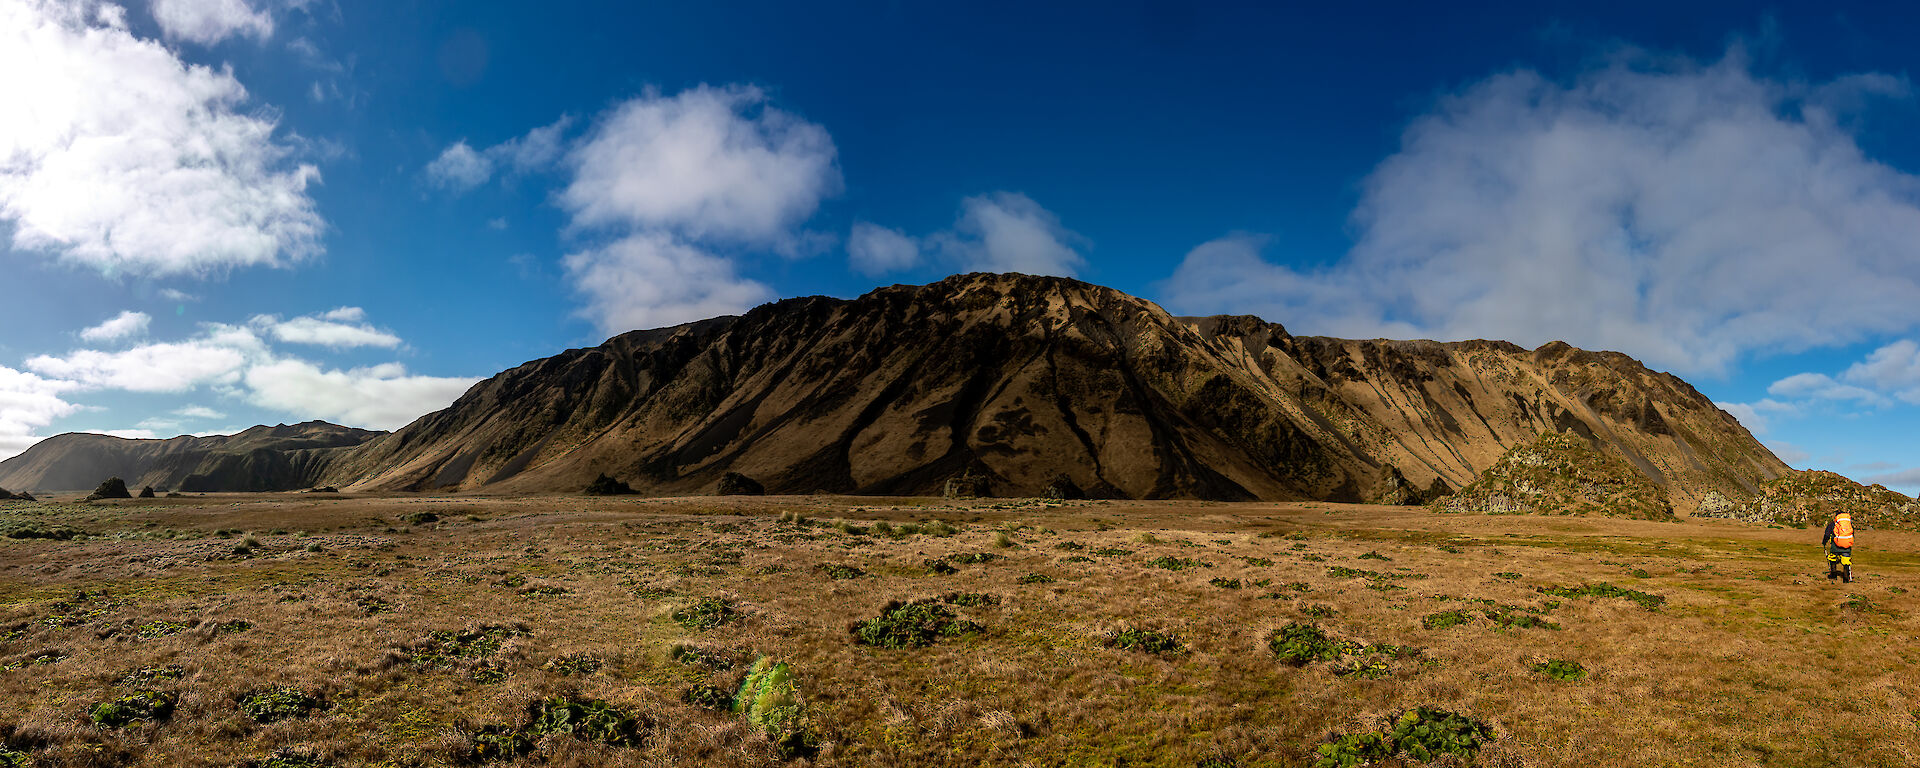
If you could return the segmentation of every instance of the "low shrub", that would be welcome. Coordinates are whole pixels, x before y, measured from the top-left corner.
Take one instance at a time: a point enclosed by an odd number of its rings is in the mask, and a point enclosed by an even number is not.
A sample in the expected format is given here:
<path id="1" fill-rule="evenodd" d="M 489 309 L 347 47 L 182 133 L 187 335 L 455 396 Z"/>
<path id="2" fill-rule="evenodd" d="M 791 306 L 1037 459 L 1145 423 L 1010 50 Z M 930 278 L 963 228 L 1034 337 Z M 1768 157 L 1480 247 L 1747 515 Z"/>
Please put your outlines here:
<path id="1" fill-rule="evenodd" d="M 951 593 L 941 598 L 942 602 L 963 607 L 985 607 L 998 605 L 1001 601 L 998 596 L 982 593 Z"/>
<path id="2" fill-rule="evenodd" d="M 1272 635 L 1269 640 L 1269 648 L 1284 661 L 1297 665 L 1302 665 L 1316 661 L 1333 661 L 1356 651 L 1361 647 L 1356 643 L 1331 637 L 1315 624 L 1294 622 L 1287 625 Z"/>
<path id="3" fill-rule="evenodd" d="M 172 715 L 177 699 L 174 693 L 145 690 L 97 704 L 88 713 L 92 722 L 103 727 L 120 728 L 135 722 L 157 723 L 166 721 Z"/>
<path id="4" fill-rule="evenodd" d="M 1538 591 L 1544 594 L 1562 597 L 1606 597 L 1627 599 L 1650 611 L 1655 610 L 1666 602 L 1665 597 L 1629 589 L 1622 588 L 1603 582 L 1572 587 L 1541 587 Z"/>
<path id="5" fill-rule="evenodd" d="M 306 716 L 312 712 L 324 708 L 321 700 L 295 688 L 281 686 L 257 690 L 244 695 L 239 702 L 240 711 L 255 722 L 263 724 Z"/>
<path id="6" fill-rule="evenodd" d="M 154 621 L 140 626 L 135 634 L 142 639 L 152 639 L 174 635 L 190 629 L 192 625 L 185 622 L 171 621 Z"/>
<path id="7" fill-rule="evenodd" d="M 726 669 L 733 667 L 734 661 L 726 656 L 718 652 L 693 646 L 681 644 L 676 644 L 670 648 L 669 655 L 671 659 L 684 665 L 705 667 L 711 669 Z"/>
<path id="8" fill-rule="evenodd" d="M 732 603 L 720 598 L 708 597 L 674 611 L 670 617 L 688 630 L 701 631 L 711 629 L 731 621 L 738 615 Z"/>
<path id="9" fill-rule="evenodd" d="M 554 735 L 569 735 L 584 741 L 624 747 L 636 747 L 642 744 L 648 725 L 632 713 L 601 700 L 576 700 L 564 697 L 554 697 L 534 704 L 530 708 L 533 719 L 526 731 L 535 738 Z"/>
<path id="10" fill-rule="evenodd" d="M 586 653 L 573 653 L 555 657 L 544 664 L 542 668 L 546 670 L 569 676 L 578 675 L 590 675 L 602 668 L 603 662 L 600 658 Z"/>
<path id="11" fill-rule="evenodd" d="M 1136 651 L 1157 654 L 1177 654 L 1185 651 L 1185 644 L 1173 634 L 1135 628 L 1125 627 L 1110 633 L 1106 637 L 1105 642 L 1107 646 L 1123 650 Z"/>
<path id="12" fill-rule="evenodd" d="M 1371 550 L 1358 556 L 1357 559 L 1368 560 L 1392 561 L 1391 558 L 1376 551 Z"/>
<path id="13" fill-rule="evenodd" d="M 411 665 L 420 669 L 444 669 L 456 666 L 461 660 L 474 660 L 487 658 L 498 652 L 508 639 L 525 634 L 520 628 L 488 625 L 465 631 L 432 631 L 426 639 L 412 646 L 409 651 Z"/>
<path id="14" fill-rule="evenodd" d="M 1086 549 L 1085 545 L 1069 541 L 1059 543 L 1054 545 L 1054 549 L 1066 551 L 1080 551 Z"/>
<path id="15" fill-rule="evenodd" d="M 825 573 L 830 580 L 847 580 L 856 579 L 866 576 L 867 572 L 856 567 L 842 564 L 822 564 L 818 568 Z"/>
<path id="16" fill-rule="evenodd" d="M 1515 572 L 1499 572 L 1492 575 L 1495 576 L 1493 577 L 1505 580 L 1519 580 L 1523 575 Z"/>
<path id="17" fill-rule="evenodd" d="M 1118 548 L 1103 548 L 1094 550 L 1093 554 L 1106 557 L 1127 556 L 1134 554 L 1133 550 Z"/>
<path id="18" fill-rule="evenodd" d="M 1578 663 L 1570 660 L 1549 659 L 1543 662 L 1532 665 L 1532 670 L 1547 677 L 1557 680 L 1573 682 L 1585 679 L 1588 675 L 1588 670 Z"/>
<path id="19" fill-rule="evenodd" d="M 1219 588 L 1228 589 L 1242 589 L 1242 584 L 1241 580 L 1236 578 L 1217 577 L 1210 580 L 1211 585 Z"/>
<path id="20" fill-rule="evenodd" d="M 1025 585 L 1055 583 L 1056 579 L 1048 575 L 1035 573 L 1031 573 L 1020 577 L 1015 581 L 1020 584 Z"/>
<path id="21" fill-rule="evenodd" d="M 879 647 L 896 649 L 926 647 L 941 638 L 962 636 L 983 631 L 983 627 L 979 624 L 961 619 L 945 606 L 932 600 L 917 600 L 908 602 L 894 601 L 885 606 L 878 617 L 854 624 L 850 630 L 856 643 Z"/>
<path id="22" fill-rule="evenodd" d="M 438 522 L 440 519 L 438 515 L 432 512 L 424 511 L 418 511 L 406 514 L 401 517 L 402 521 L 410 525 L 420 525 L 430 523 Z"/>
<path id="23" fill-rule="evenodd" d="M 1431 762 L 1448 755 L 1461 763 L 1471 762 L 1478 750 L 1493 739 L 1492 727 L 1468 717 L 1441 710 L 1420 707 L 1401 713 L 1383 732 L 1346 734 L 1319 748 L 1315 768 L 1353 768 L 1403 755 L 1414 761 Z"/>
<path id="24" fill-rule="evenodd" d="M 1208 564 L 1188 558 L 1181 558 L 1170 556 L 1162 556 L 1148 561 L 1147 566 L 1173 571 L 1179 571 L 1193 567 L 1202 567 Z"/>
<path id="25" fill-rule="evenodd" d="M 1470 612 L 1462 610 L 1453 610 L 1429 614 L 1422 619 L 1422 626 L 1428 630 L 1444 629 L 1470 623 L 1473 617 Z"/>
<path id="26" fill-rule="evenodd" d="M 733 694 L 726 690 L 717 686 L 703 683 L 691 687 L 682 692 L 682 699 L 685 703 L 702 708 L 723 711 L 731 710 L 734 706 L 734 699 Z"/>

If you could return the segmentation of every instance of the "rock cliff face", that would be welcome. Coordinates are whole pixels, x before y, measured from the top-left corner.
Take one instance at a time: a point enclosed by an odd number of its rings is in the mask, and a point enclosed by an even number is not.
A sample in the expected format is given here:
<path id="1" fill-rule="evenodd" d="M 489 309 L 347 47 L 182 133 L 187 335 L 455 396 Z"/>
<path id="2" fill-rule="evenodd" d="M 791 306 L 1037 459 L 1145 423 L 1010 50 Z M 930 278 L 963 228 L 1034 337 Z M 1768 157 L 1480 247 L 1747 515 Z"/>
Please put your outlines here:
<path id="1" fill-rule="evenodd" d="M 307 487 L 331 457 L 382 433 L 314 421 L 295 425 L 257 426 L 234 435 L 201 437 L 184 436 L 167 439 L 128 439 L 96 434 L 70 433 L 46 439 L 24 453 L 0 463 L 0 486 L 38 491 L 75 491 L 93 488 L 109 477 L 119 477 L 134 487 L 148 486 L 181 491 L 279 491 Z"/>
<path id="2" fill-rule="evenodd" d="M 1626 462 L 1689 511 L 1708 493 L 1744 499 L 1788 469 L 1732 418 L 1683 381 L 1615 353 L 1585 352 L 1557 342 L 1531 351 L 1503 342 L 1364 341 L 1292 336 L 1282 326 L 1251 317 L 1181 318 L 1121 292 L 1067 279 L 973 273 L 926 285 L 882 288 L 852 301 L 815 297 L 780 301 L 739 316 L 624 334 L 601 345 L 523 364 L 477 385 L 452 406 L 349 450 L 309 458 L 318 482 L 354 489 L 577 491 L 603 472 L 646 492 L 710 492 L 729 471 L 757 479 L 771 493 L 939 494 L 958 477 L 984 493 L 1037 496 L 1069 485 L 1091 497 L 1419 501 L 1469 483 L 1510 449 L 1550 432 L 1569 432 L 1592 449 Z"/>

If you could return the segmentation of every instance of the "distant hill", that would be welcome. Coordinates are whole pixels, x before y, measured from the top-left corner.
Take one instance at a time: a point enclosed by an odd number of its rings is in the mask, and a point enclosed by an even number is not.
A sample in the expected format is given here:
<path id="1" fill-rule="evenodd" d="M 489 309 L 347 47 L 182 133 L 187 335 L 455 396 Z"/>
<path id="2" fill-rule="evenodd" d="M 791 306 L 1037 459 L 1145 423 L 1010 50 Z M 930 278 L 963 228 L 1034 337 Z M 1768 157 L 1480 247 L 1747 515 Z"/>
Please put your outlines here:
<path id="1" fill-rule="evenodd" d="M 26 452 L 0 463 L 0 487 L 34 491 L 79 491 L 93 488 L 106 478 L 118 475 L 134 490 L 146 486 L 191 492 L 210 491 L 278 491 L 307 487 L 331 456 L 385 433 L 339 426 L 319 420 L 300 424 L 253 427 L 234 435 L 201 437 L 183 436 L 167 439 L 130 439 L 90 433 L 66 433 L 38 442 Z"/>
<path id="2" fill-rule="evenodd" d="M 1247 316 L 1177 318 L 1151 302 L 1071 279 L 971 273 L 923 286 L 892 286 L 850 301 L 812 296 L 765 305 L 744 315 L 618 335 L 601 345 L 530 362 L 477 384 L 452 406 L 329 459 L 322 482 L 361 489 L 575 491 L 603 472 L 653 493 L 707 492 L 724 472 L 742 472 L 775 493 L 929 494 L 958 478 L 992 495 L 1035 495 L 1062 478 L 1098 497 L 1368 501 L 1390 488 L 1464 487 L 1511 448 L 1562 430 L 1627 463 L 1668 492 L 1676 509 L 1691 510 L 1706 492 L 1745 498 L 1790 469 L 1688 383 L 1617 353 L 1583 351 L 1557 342 L 1530 351 L 1505 342 L 1364 341 L 1292 336 L 1282 326 Z"/>

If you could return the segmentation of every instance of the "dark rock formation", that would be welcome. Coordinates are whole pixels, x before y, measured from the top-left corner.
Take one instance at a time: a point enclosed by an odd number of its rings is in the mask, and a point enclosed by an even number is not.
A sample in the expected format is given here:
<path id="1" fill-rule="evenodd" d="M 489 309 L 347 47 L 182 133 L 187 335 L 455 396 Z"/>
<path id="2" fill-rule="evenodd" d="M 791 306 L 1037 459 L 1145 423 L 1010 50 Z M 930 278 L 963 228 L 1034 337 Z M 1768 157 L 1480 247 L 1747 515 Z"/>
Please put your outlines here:
<path id="1" fill-rule="evenodd" d="M 762 484 L 743 474 L 736 472 L 729 472 L 722 476 L 718 482 L 716 490 L 718 495 L 726 496 L 733 495 L 764 495 L 765 490 Z"/>
<path id="2" fill-rule="evenodd" d="M 101 499 L 123 499 L 132 498 L 127 486 L 122 478 L 115 476 L 104 481 L 85 499 L 89 501 Z"/>
<path id="3" fill-rule="evenodd" d="M 583 491 L 584 495 L 595 496 L 630 495 L 637 492 L 626 483 L 615 479 L 605 474 L 601 474 L 588 484 Z"/>

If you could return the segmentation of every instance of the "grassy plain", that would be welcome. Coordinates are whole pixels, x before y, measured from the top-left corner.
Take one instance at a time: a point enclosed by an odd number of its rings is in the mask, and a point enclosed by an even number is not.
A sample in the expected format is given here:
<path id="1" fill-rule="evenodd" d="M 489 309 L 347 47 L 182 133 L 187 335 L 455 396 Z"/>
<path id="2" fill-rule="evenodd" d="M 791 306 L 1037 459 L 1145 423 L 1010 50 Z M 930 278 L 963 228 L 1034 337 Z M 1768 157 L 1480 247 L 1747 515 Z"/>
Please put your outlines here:
<path id="1" fill-rule="evenodd" d="M 1875 766 L 1920 764 L 1919 534 L 1863 531 L 1855 584 L 1828 582 L 1813 531 L 1723 523 L 1438 514 L 1415 508 L 1317 504 L 982 501 L 821 497 L 707 498 L 454 497 L 285 494 L 0 505 L 1 536 L 0 563 L 0 766 L 432 766 L 460 764 L 590 766 L 1312 766 L 1331 738 L 1383 730 L 1389 717 L 1418 706 L 1462 714 L 1492 729 L 1473 760 L 1487 766 Z M 783 733 L 801 733 L 782 756 L 763 722 L 724 708 L 758 658 L 787 663 L 797 711 Z M 861 644 L 852 630 L 897 600 L 942 599 L 937 612 L 979 626 L 904 649 Z M 1298 665 L 1278 657 L 1270 640 L 1290 624 L 1315 625 L 1346 652 Z M 171 701 L 170 712 L 101 725 L 97 706 L 149 692 Z M 955 527 L 947 536 L 900 530 L 938 520 Z"/>

